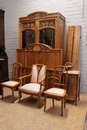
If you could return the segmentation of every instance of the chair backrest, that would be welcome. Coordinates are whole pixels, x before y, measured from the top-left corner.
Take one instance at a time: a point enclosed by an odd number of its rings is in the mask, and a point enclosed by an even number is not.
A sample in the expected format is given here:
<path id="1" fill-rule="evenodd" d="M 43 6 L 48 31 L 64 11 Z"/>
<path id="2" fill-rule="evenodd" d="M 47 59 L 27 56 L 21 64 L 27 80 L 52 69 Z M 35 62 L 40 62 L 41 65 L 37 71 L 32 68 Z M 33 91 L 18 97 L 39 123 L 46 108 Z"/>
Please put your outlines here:
<path id="1" fill-rule="evenodd" d="M 55 66 L 54 71 L 54 80 L 53 87 L 60 87 L 58 88 L 62 87 L 66 89 L 67 89 L 67 80 L 68 72 L 68 68 L 66 66 L 58 65 L 59 66 Z M 65 72 L 67 73 L 64 73 Z"/>
<path id="2" fill-rule="evenodd" d="M 74 64 L 70 62 L 66 62 L 65 65 L 67 68 L 68 66 L 68 70 L 77 70 L 77 69 L 74 65 Z"/>
<path id="3" fill-rule="evenodd" d="M 30 82 L 37 83 L 38 73 L 37 66 L 36 65 L 32 65 L 31 78 Z"/>
<path id="4" fill-rule="evenodd" d="M 47 66 L 42 64 L 35 64 L 33 65 L 32 66 L 32 70 L 31 75 L 32 73 L 30 82 L 36 83 L 40 83 L 43 79 L 43 84 L 46 76 L 46 70 Z"/>
<path id="5" fill-rule="evenodd" d="M 18 78 L 22 76 L 22 64 L 20 63 L 13 63 L 12 68 L 12 80 L 14 80 L 18 81 Z"/>

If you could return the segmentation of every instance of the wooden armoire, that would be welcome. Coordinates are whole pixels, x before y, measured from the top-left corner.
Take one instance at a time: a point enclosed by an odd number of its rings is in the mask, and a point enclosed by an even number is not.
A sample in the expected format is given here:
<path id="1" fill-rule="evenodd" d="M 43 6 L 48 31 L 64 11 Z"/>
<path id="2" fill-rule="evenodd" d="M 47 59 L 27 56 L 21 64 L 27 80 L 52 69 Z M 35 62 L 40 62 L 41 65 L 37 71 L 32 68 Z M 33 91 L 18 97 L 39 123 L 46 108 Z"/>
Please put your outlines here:
<path id="1" fill-rule="evenodd" d="M 9 80 L 8 71 L 8 57 L 5 51 L 5 45 L 4 32 L 4 15 L 5 11 L 0 9 L 0 60 L 1 58 L 0 63 L 1 74 L 2 78 L 1 77 L 0 82 L 3 82 Z M 1 90 L 0 92 L 1 94 Z M 3 59 L 3 60 L 2 61 L 2 59 Z"/>
<path id="2" fill-rule="evenodd" d="M 37 63 L 42 63 L 47 65 L 47 69 L 48 71 L 47 78 L 51 73 L 55 66 L 59 64 L 63 64 L 64 50 L 64 43 L 65 25 L 65 18 L 62 14 L 58 13 L 49 13 L 42 11 L 37 11 L 39 12 L 34 12 L 24 17 L 19 18 L 19 45 L 17 50 L 16 51 L 16 58 L 17 62 L 21 62 L 25 69 L 26 68 L 30 68 L 32 64 Z M 47 49 L 46 46 L 50 47 L 50 49 Z M 42 46 L 38 46 L 38 44 L 42 45 Z M 45 48 L 48 50 L 43 49 L 41 48 Z M 45 47 L 42 47 L 43 45 Z"/>
<path id="3" fill-rule="evenodd" d="M 40 12 L 35 12 L 28 15 L 29 16 L 19 18 L 19 48 L 26 48 L 24 47 L 28 44 L 37 43 L 43 43 L 52 47 L 53 48 L 64 49 L 64 42 L 65 26 L 65 18 L 62 14 L 58 13 L 54 13 Z"/>

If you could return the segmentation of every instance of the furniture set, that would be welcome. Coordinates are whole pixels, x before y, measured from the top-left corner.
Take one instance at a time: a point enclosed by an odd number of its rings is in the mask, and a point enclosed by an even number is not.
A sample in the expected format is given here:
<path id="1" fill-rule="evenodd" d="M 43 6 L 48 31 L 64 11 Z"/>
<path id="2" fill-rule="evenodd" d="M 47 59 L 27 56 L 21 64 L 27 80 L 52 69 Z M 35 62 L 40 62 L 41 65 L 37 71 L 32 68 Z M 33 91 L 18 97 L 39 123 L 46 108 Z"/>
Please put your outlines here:
<path id="1" fill-rule="evenodd" d="M 39 11 L 27 15 L 27 16 L 19 18 L 19 44 L 17 49 L 16 50 L 16 63 L 13 64 L 12 69 L 12 78 L 10 81 L 8 78 L 8 59 L 7 55 L 5 51 L 4 40 L 3 41 L 4 36 L 3 33 L 0 37 L 2 39 L 0 43 L 0 58 L 4 58 L 3 62 L 0 61 L 1 68 L 2 80 L 0 85 L 2 97 L 3 100 L 4 87 L 10 88 L 12 91 L 12 102 L 14 102 L 14 89 L 15 91 L 18 87 L 19 102 L 20 101 L 22 97 L 22 93 L 31 95 L 31 98 L 33 95 L 38 97 L 38 107 L 40 107 L 40 98 L 43 93 L 44 95 L 44 112 L 46 109 L 46 101 L 47 97 L 52 97 L 53 104 L 54 106 L 54 99 L 62 100 L 61 101 L 61 116 L 63 116 L 63 107 L 65 107 L 66 101 L 66 99 L 73 100 L 75 101 L 75 105 L 77 105 L 77 99 L 80 99 L 80 83 L 81 71 L 79 71 L 71 62 L 67 62 L 64 66 L 64 44 L 65 24 L 65 18 L 62 14 L 58 13 L 48 13 L 43 11 Z M 0 31 L 3 32 L 4 24 L 4 11 L 0 10 L 0 26 L 3 27 Z M 71 47 L 67 49 L 67 60 L 68 58 Z M 79 42 L 77 39 L 75 41 Z M 78 28 L 77 31 L 78 33 Z"/>
<path id="2" fill-rule="evenodd" d="M 67 70 L 72 67 L 74 66 L 72 64 L 64 66 L 62 65 L 58 65 L 54 67 L 53 75 L 52 80 L 53 78 L 53 86 L 50 88 L 46 89 L 46 78 L 47 66 L 43 64 L 33 64 L 32 66 L 31 73 L 25 75 L 22 70 L 22 64 L 20 63 L 14 63 L 12 67 L 12 79 L 9 81 L 3 82 L 0 84 L 1 86 L 2 94 L 2 98 L 3 100 L 4 87 L 9 88 L 12 90 L 12 101 L 14 104 L 14 89 L 15 91 L 17 87 L 18 89 L 19 101 L 19 103 L 22 97 L 22 93 L 27 94 L 32 96 L 30 97 L 37 96 L 38 98 L 38 106 L 40 109 L 40 98 L 43 93 L 44 95 L 44 112 L 46 109 L 46 101 L 47 97 L 51 97 L 54 105 L 54 99 L 59 100 L 61 100 L 61 116 L 63 116 L 63 107 L 65 107 L 66 101 L 66 99 L 70 99 L 71 100 L 69 97 L 68 86 L 68 79 L 69 75 L 72 75 L 77 77 L 76 80 L 77 85 L 76 87 L 76 91 L 74 99 L 72 97 L 72 100 L 75 100 L 75 105 L 77 105 L 77 99 L 80 99 L 80 71 L 76 70 Z"/>

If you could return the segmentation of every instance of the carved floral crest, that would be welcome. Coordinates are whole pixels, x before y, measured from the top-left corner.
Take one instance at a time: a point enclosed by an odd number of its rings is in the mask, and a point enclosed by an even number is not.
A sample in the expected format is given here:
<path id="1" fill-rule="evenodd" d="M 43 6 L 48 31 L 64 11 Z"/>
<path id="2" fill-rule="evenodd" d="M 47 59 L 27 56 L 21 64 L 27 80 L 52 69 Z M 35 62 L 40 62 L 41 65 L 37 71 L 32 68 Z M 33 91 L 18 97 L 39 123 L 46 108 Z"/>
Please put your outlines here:
<path id="1" fill-rule="evenodd" d="M 29 28 L 34 29 L 35 27 L 35 23 L 33 22 L 31 23 L 26 23 L 22 24 L 23 29 L 31 29 Z"/>
<path id="2" fill-rule="evenodd" d="M 45 17 L 47 14 L 47 12 L 41 11 L 40 12 L 36 12 L 32 13 L 27 16 L 29 20 L 30 19 L 35 19 Z"/>
<path id="3" fill-rule="evenodd" d="M 51 27 L 55 27 L 55 20 L 49 20 L 47 21 L 41 21 L 39 25 L 40 27 L 40 28 L 48 26 Z"/>

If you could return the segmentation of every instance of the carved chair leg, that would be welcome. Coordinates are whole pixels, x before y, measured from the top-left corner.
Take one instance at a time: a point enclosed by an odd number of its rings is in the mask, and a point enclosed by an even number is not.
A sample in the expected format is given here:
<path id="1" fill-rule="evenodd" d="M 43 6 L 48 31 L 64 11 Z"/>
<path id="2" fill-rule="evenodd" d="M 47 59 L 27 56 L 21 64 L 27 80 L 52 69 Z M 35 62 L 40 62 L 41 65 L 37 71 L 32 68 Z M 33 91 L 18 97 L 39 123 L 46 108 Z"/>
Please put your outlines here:
<path id="1" fill-rule="evenodd" d="M 38 108 L 40 108 L 40 94 L 38 97 Z"/>
<path id="2" fill-rule="evenodd" d="M 66 95 L 64 98 L 64 109 L 66 106 Z"/>
<path id="3" fill-rule="evenodd" d="M 54 98 L 53 96 L 52 101 L 53 107 L 54 105 Z"/>
<path id="4" fill-rule="evenodd" d="M 20 102 L 22 95 L 19 89 L 18 93 L 19 101 Z"/>
<path id="5" fill-rule="evenodd" d="M 33 98 L 33 95 L 31 95 L 30 98 Z"/>
<path id="6" fill-rule="evenodd" d="M 63 97 L 61 100 L 61 116 L 63 116 Z"/>
<path id="7" fill-rule="evenodd" d="M 75 105 L 76 107 L 77 105 L 77 100 L 76 98 Z"/>
<path id="8" fill-rule="evenodd" d="M 46 95 L 44 93 L 44 112 L 46 109 Z"/>
<path id="9" fill-rule="evenodd" d="M 2 96 L 2 101 L 3 99 L 4 91 L 3 90 L 3 86 L 1 86 Z"/>
<path id="10" fill-rule="evenodd" d="M 12 90 L 12 101 L 14 104 L 14 87 Z"/>

